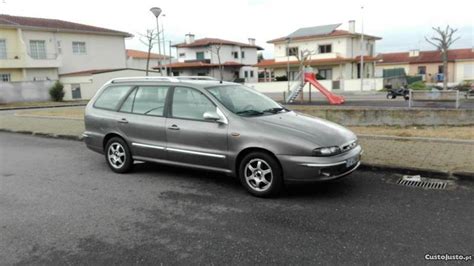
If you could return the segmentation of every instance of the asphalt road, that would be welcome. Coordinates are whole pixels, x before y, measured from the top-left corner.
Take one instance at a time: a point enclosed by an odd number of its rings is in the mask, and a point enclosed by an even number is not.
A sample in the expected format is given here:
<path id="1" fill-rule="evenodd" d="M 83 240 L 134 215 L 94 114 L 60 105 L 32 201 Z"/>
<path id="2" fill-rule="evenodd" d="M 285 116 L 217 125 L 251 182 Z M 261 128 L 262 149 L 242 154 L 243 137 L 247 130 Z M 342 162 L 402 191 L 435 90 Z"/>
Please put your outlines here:
<path id="1" fill-rule="evenodd" d="M 472 183 L 460 183 L 447 190 L 429 190 L 405 187 L 394 183 L 398 177 L 392 174 L 357 171 L 349 177 L 332 183 L 291 186 L 279 199 L 260 199 L 248 195 L 235 179 L 214 173 L 168 167 L 152 164 L 138 164 L 133 173 L 121 175 L 112 173 L 107 167 L 102 156 L 87 150 L 81 142 L 43 138 L 0 132 L 0 264 L 158 264 L 365 264 L 423 264 L 425 254 L 474 254 L 474 187 Z"/>

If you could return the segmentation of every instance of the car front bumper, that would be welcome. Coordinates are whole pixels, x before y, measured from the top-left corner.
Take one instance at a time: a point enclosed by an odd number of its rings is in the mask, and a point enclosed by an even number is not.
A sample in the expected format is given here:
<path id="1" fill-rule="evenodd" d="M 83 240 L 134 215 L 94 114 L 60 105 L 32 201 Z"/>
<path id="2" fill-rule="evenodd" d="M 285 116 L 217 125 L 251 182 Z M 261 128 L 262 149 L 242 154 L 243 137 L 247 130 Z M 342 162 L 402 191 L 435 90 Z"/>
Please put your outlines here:
<path id="1" fill-rule="evenodd" d="M 359 166 L 362 153 L 362 149 L 359 145 L 348 152 L 334 156 L 328 157 L 299 156 L 285 155 L 277 155 L 278 158 L 282 166 L 284 174 L 284 180 L 288 182 L 324 181 L 337 179 L 347 175 L 356 170 Z"/>

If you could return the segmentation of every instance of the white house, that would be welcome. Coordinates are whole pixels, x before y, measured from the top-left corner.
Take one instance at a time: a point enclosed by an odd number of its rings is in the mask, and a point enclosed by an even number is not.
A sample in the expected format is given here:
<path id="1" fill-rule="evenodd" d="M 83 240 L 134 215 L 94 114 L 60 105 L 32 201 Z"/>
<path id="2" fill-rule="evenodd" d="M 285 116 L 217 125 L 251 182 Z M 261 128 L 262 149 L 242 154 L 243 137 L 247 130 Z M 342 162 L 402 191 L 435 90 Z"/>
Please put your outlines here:
<path id="1" fill-rule="evenodd" d="M 61 74 L 89 70 L 126 68 L 125 38 L 133 36 L 129 33 L 87 25 L 60 20 L 4 15 L 0 15 L 0 73 L 1 81 L 9 82 L 18 81 L 49 80 L 57 80 Z"/>
<path id="2" fill-rule="evenodd" d="M 127 61 L 126 59 L 126 64 L 128 68 L 137 69 L 146 69 L 147 64 L 148 52 L 144 51 L 129 49 L 127 49 L 126 51 Z M 148 67 L 149 70 L 153 70 L 153 66 L 154 67 L 158 64 L 158 60 L 160 61 L 161 65 L 165 65 L 166 64 L 171 63 L 172 58 L 168 56 L 161 55 L 154 53 L 150 53 L 150 59 Z"/>
<path id="3" fill-rule="evenodd" d="M 364 58 L 364 78 L 370 78 L 374 76 L 375 62 L 376 61 L 375 52 L 376 41 L 382 38 L 365 34 L 355 32 L 355 21 L 351 20 L 349 23 L 349 30 L 338 29 L 342 24 L 336 24 L 303 28 L 298 29 L 292 33 L 282 37 L 267 42 L 274 45 L 274 59 L 268 60 L 263 60 L 256 65 L 264 77 L 261 81 L 271 81 L 273 77 L 286 77 L 288 66 L 290 80 L 294 80 L 299 70 L 299 62 L 297 57 L 302 51 L 306 50 L 312 53 L 306 64 L 317 69 L 319 73 L 318 78 L 336 81 L 347 79 L 357 79 L 361 77 L 360 68 L 361 54 Z"/>
<path id="4" fill-rule="evenodd" d="M 187 34 L 185 37 L 185 42 L 179 44 L 173 45 L 177 50 L 177 62 L 167 65 L 174 76 L 184 75 L 201 76 L 210 76 L 220 79 L 219 65 L 223 66 L 223 79 L 227 81 L 233 81 L 239 79 L 248 82 L 254 82 L 258 80 L 257 67 L 254 67 L 258 60 L 257 51 L 264 49 L 255 44 L 255 39 L 249 38 L 249 43 L 243 43 L 213 38 L 195 39 L 193 34 Z"/>

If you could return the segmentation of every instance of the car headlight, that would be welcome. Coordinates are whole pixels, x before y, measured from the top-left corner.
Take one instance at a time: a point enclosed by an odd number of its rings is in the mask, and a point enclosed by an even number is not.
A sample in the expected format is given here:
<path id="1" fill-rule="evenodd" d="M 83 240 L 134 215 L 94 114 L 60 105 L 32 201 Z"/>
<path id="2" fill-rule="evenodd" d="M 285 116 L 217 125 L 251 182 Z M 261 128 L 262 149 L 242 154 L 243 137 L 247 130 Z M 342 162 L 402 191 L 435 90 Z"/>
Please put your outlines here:
<path id="1" fill-rule="evenodd" d="M 339 147 L 337 146 L 333 146 L 331 147 L 323 147 L 314 149 L 312 153 L 313 153 L 314 156 L 324 157 L 328 156 L 332 156 L 340 153 L 341 151 Z"/>

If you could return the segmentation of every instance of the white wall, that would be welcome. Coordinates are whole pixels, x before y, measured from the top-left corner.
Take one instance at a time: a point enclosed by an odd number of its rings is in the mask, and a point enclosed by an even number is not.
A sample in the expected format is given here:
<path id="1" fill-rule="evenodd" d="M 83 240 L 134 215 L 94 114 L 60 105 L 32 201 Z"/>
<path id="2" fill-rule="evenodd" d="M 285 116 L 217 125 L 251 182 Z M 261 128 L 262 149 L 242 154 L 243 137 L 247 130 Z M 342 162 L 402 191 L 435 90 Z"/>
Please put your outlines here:
<path id="1" fill-rule="evenodd" d="M 126 68 L 126 55 L 124 37 L 120 36 L 73 33 L 58 33 L 39 31 L 23 30 L 23 39 L 29 52 L 29 40 L 45 40 L 48 57 L 52 56 L 56 54 L 61 57 L 61 65 L 59 68 L 59 74 L 94 69 L 105 69 Z M 86 42 L 86 54 L 82 55 L 73 54 L 72 45 L 73 41 Z"/>
<path id="2" fill-rule="evenodd" d="M 77 76 L 66 76 L 60 77 L 60 81 L 64 84 L 65 97 L 63 98 L 66 100 L 72 100 L 72 96 L 71 85 L 76 84 L 80 84 L 81 89 L 81 93 L 82 99 L 90 99 L 94 96 L 98 89 L 104 85 L 105 83 L 114 78 L 125 77 L 138 77 L 145 76 L 145 71 L 131 70 L 122 70 L 120 71 L 116 71 L 110 72 L 91 75 Z M 161 74 L 154 72 L 149 73 L 150 76 L 158 76 Z"/>
<path id="3" fill-rule="evenodd" d="M 457 61 L 456 60 L 454 69 L 455 73 L 455 82 L 457 83 L 461 82 L 465 80 L 474 80 L 474 61 Z"/>
<path id="4" fill-rule="evenodd" d="M 24 73 L 26 74 L 25 80 L 27 81 L 40 80 L 57 80 L 58 78 L 58 70 L 55 68 L 27 68 L 29 69 L 25 69 Z"/>

